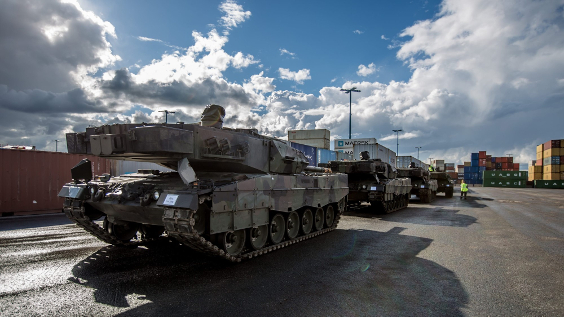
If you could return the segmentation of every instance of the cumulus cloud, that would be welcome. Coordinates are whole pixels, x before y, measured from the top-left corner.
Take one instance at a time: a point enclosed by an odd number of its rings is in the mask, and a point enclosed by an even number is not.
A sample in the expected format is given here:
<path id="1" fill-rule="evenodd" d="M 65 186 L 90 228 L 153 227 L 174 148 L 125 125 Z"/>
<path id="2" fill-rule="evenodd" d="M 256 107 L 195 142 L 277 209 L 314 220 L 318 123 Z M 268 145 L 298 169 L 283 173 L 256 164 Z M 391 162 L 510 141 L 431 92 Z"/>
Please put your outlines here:
<path id="1" fill-rule="evenodd" d="M 369 75 L 374 73 L 379 70 L 375 65 L 376 64 L 372 63 L 367 66 L 366 66 L 362 64 L 358 66 L 358 68 L 357 75 L 365 77 Z"/>
<path id="2" fill-rule="evenodd" d="M 310 73 L 310 69 L 302 69 L 296 72 L 290 70 L 285 68 L 279 68 L 279 70 L 280 78 L 288 80 L 294 81 L 299 84 L 303 84 L 304 80 L 308 80 L 311 79 Z"/>
<path id="3" fill-rule="evenodd" d="M 287 55 L 291 56 L 294 59 L 296 55 L 296 54 L 285 49 L 281 48 L 280 50 L 280 54 L 281 56 L 286 54 Z"/>
<path id="4" fill-rule="evenodd" d="M 39 89 L 56 92 L 62 92 L 79 87 L 77 83 L 88 74 L 92 74 L 103 68 L 111 65 L 121 58 L 112 53 L 107 37 L 116 37 L 113 25 L 90 12 L 83 10 L 76 2 L 70 1 L 64 3 L 53 0 L 27 2 L 21 1 L 0 1 L 0 84 L 4 84 L 18 90 L 33 89 Z"/>
<path id="5" fill-rule="evenodd" d="M 226 13 L 220 20 L 222 26 L 224 26 L 227 30 L 223 33 L 226 35 L 228 34 L 228 30 L 231 30 L 252 16 L 250 11 L 244 11 L 242 6 L 238 4 L 232 0 L 228 0 L 224 2 L 219 6 L 220 11 Z"/>
<path id="6" fill-rule="evenodd" d="M 360 34 L 358 35 L 365 33 L 362 31 L 358 30 L 354 30 L 353 33 L 358 34 Z"/>

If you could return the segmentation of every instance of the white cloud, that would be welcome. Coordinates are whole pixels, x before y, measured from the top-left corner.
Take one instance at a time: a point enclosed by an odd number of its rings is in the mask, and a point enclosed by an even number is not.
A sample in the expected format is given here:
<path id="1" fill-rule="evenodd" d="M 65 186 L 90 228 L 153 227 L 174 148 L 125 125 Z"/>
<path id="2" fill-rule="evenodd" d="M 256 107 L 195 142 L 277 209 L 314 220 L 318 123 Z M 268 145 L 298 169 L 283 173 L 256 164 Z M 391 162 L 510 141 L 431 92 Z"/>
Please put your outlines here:
<path id="1" fill-rule="evenodd" d="M 378 139 L 378 140 L 383 141 L 387 141 L 399 139 L 411 139 L 416 138 L 420 136 L 420 132 L 418 131 L 415 131 L 411 132 L 407 132 L 399 133 L 396 137 L 396 134 L 394 133 Z"/>
<path id="2" fill-rule="evenodd" d="M 138 36 L 137 39 L 141 41 L 148 41 L 159 42 L 163 42 L 162 40 L 156 39 L 140 36 Z"/>
<path id="3" fill-rule="evenodd" d="M 310 69 L 302 69 L 297 72 L 290 71 L 289 69 L 283 68 L 279 68 L 280 78 L 294 81 L 299 84 L 303 84 L 304 80 L 308 80 L 311 79 L 310 73 Z"/>
<path id="4" fill-rule="evenodd" d="M 374 63 L 372 63 L 367 66 L 366 66 L 362 64 L 358 66 L 358 68 L 357 75 L 365 77 L 369 75 L 374 73 L 380 69 L 378 67 L 377 69 Z"/>
<path id="5" fill-rule="evenodd" d="M 358 30 L 354 30 L 353 33 L 358 34 L 362 34 L 365 32 Z"/>
<path id="6" fill-rule="evenodd" d="M 381 39 L 384 40 L 389 40 L 389 38 L 386 38 L 385 35 L 381 35 Z"/>
<path id="7" fill-rule="evenodd" d="M 281 48 L 282 49 L 278 49 L 280 50 L 280 54 L 281 56 L 285 54 L 289 55 L 294 59 L 296 55 L 296 54 L 285 49 Z"/>
<path id="8" fill-rule="evenodd" d="M 251 11 L 244 11 L 242 6 L 238 4 L 233 0 L 228 0 L 224 2 L 219 6 L 220 11 L 224 12 L 225 14 L 221 19 L 221 25 L 225 27 L 228 30 L 232 30 L 230 29 L 237 27 L 241 23 L 248 19 L 251 15 Z M 229 31 L 225 31 L 224 34 L 227 35 Z"/>

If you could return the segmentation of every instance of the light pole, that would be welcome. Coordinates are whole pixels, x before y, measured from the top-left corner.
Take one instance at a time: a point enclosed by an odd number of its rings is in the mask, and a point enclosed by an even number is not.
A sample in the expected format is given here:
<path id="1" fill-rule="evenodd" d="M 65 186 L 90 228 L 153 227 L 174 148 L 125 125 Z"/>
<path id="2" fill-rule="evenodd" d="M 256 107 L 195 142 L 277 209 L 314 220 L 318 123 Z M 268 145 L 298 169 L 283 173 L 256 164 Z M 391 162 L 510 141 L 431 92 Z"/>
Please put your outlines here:
<path id="1" fill-rule="evenodd" d="M 418 154 L 417 158 L 419 161 L 419 154 L 420 148 L 423 148 L 421 146 L 417 147 L 414 148 L 417 148 L 418 152 Z"/>
<path id="2" fill-rule="evenodd" d="M 167 124 L 168 120 L 168 114 L 170 113 L 172 114 L 176 112 L 172 111 L 164 110 L 162 111 L 158 111 L 160 112 L 164 112 L 165 114 L 165 124 Z"/>
<path id="3" fill-rule="evenodd" d="M 56 144 L 56 152 L 58 152 L 58 142 L 62 142 L 59 140 L 54 140 L 54 141 Z"/>
<path id="4" fill-rule="evenodd" d="M 399 156 L 399 132 L 404 131 L 401 129 L 397 129 L 399 130 L 393 130 L 393 132 L 396 132 L 397 136 L 397 143 L 396 156 Z"/>
<path id="5" fill-rule="evenodd" d="M 357 87 L 353 87 L 350 89 L 342 89 L 339 91 L 343 91 L 350 96 L 349 116 L 349 139 L 353 138 L 351 136 L 352 112 L 352 92 L 362 92 L 359 90 L 355 88 Z"/>
<path id="6" fill-rule="evenodd" d="M 431 163 L 432 163 L 432 159 L 434 158 L 430 157 L 428 158 L 430 163 L 429 162 L 429 165 L 433 165 Z"/>

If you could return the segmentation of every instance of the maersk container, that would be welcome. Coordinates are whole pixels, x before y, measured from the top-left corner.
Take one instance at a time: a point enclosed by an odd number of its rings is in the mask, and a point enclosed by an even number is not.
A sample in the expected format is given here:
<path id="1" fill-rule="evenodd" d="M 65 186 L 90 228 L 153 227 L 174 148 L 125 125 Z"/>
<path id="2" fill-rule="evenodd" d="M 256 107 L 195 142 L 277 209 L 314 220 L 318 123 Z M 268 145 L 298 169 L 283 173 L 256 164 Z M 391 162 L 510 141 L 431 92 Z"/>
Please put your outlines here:
<path id="1" fill-rule="evenodd" d="M 395 167 L 396 165 L 396 153 L 385 147 L 379 144 L 355 144 L 353 148 L 353 155 L 355 160 L 360 160 L 360 153 L 364 151 L 368 151 L 371 159 L 380 159 L 384 162 L 386 162 Z"/>
<path id="2" fill-rule="evenodd" d="M 304 154 L 308 159 L 309 162 L 308 166 L 317 166 L 317 148 L 315 147 L 310 146 L 293 142 L 291 142 L 291 146 L 296 149 L 299 150 L 304 153 Z"/>
<path id="3" fill-rule="evenodd" d="M 326 163 L 330 161 L 336 161 L 337 159 L 337 153 L 334 151 L 323 149 L 317 149 L 317 163 Z"/>
<path id="4" fill-rule="evenodd" d="M 560 189 L 564 189 L 564 180 L 534 180 L 534 187 L 537 188 L 543 188 Z"/>
<path id="5" fill-rule="evenodd" d="M 528 177 L 528 172 L 526 171 L 483 171 L 483 178 L 486 179 L 496 179 L 517 180 L 524 180 L 526 181 Z"/>
<path id="6" fill-rule="evenodd" d="M 484 179 L 483 184 L 484 187 L 496 187 L 517 188 L 525 188 L 526 186 L 527 181 L 525 180 L 519 180 L 499 179 Z"/>

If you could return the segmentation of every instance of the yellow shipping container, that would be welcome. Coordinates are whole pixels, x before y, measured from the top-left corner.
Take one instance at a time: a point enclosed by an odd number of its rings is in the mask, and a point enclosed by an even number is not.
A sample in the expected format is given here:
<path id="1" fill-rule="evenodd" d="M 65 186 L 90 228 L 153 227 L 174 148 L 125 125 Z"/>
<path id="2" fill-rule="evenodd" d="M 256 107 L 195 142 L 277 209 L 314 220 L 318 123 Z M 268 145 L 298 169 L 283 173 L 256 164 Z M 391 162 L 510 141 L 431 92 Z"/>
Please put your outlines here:
<path id="1" fill-rule="evenodd" d="M 538 180 L 542 180 L 543 178 L 543 174 L 541 173 L 528 173 L 528 180 L 531 181 Z M 562 176 L 561 177 L 562 179 Z"/>
<path id="2" fill-rule="evenodd" d="M 534 166 L 534 173 L 542 173 L 543 171 L 543 167 L 541 166 Z"/>
<path id="3" fill-rule="evenodd" d="M 560 180 L 561 178 L 561 173 L 543 173 L 543 180 Z"/>
<path id="4" fill-rule="evenodd" d="M 541 162 L 542 164 L 543 156 L 543 152 L 537 152 L 536 156 L 536 160 Z"/>
<path id="5" fill-rule="evenodd" d="M 541 144 L 537 146 L 537 153 L 541 152 L 539 153 L 542 153 L 544 150 L 544 144 Z"/>
<path id="6" fill-rule="evenodd" d="M 555 156 L 560 156 L 561 150 L 560 152 L 560 148 L 552 148 L 547 150 L 546 149 L 543 153 L 543 158 Z"/>
<path id="7" fill-rule="evenodd" d="M 464 162 L 464 166 L 471 166 L 471 162 Z"/>
<path id="8" fill-rule="evenodd" d="M 544 166 L 543 167 L 543 174 L 558 173 L 560 173 L 561 172 L 560 165 L 546 165 Z"/>

